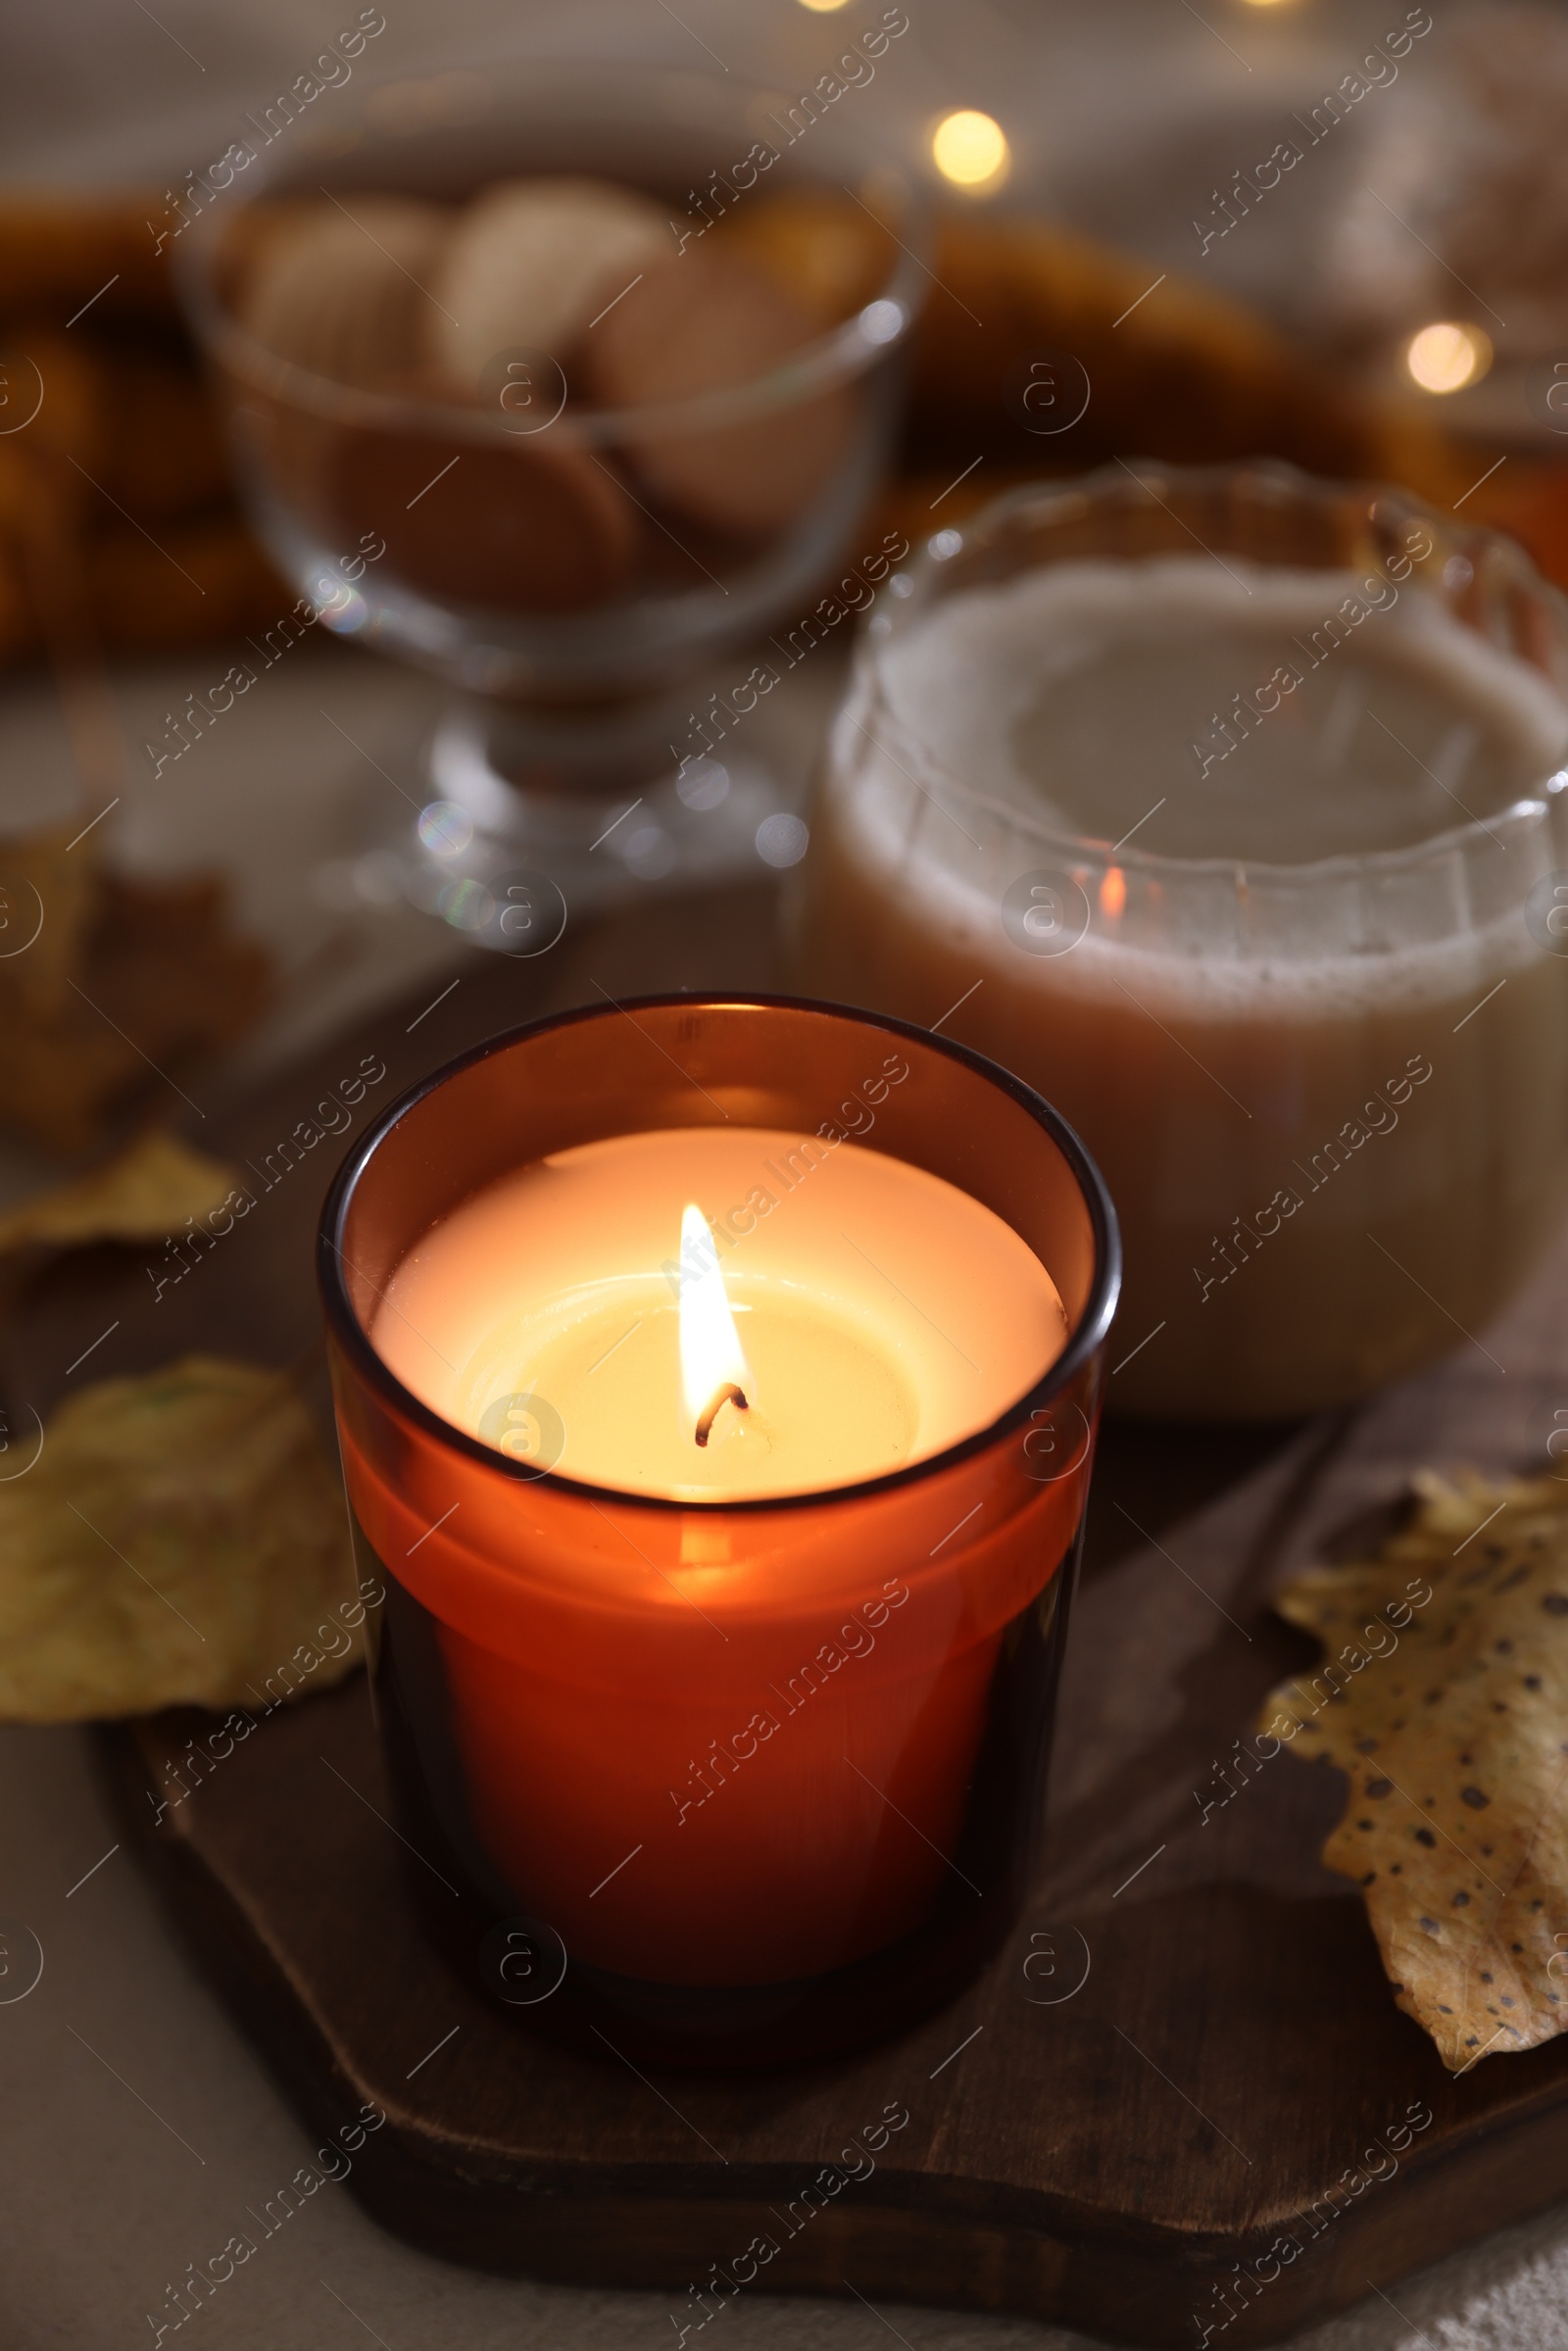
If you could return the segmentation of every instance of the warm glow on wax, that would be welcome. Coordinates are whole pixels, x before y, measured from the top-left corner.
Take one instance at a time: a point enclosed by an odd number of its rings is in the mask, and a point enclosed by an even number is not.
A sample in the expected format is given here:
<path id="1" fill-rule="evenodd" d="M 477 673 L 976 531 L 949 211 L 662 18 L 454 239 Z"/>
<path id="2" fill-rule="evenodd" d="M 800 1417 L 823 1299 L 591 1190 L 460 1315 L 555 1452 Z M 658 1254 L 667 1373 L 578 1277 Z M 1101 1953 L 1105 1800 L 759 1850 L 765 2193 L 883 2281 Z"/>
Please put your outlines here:
<path id="1" fill-rule="evenodd" d="M 700 1206 L 688 1202 L 682 1213 L 679 1331 L 682 1399 L 686 1426 L 700 1445 L 708 1444 L 718 1408 L 725 1400 L 744 1410 L 754 1401 L 752 1377 L 737 1332 L 713 1237 Z"/>
<path id="2" fill-rule="evenodd" d="M 1066 1319 L 1054 1285 L 1019 1236 L 981 1203 L 928 1173 L 848 1140 L 739 1126 L 644 1132 L 571 1147 L 494 1183 L 434 1224 L 397 1269 L 374 1326 L 376 1351 L 432 1409 L 525 1466 L 626 1492 L 709 1502 L 829 1490 L 892 1473 L 980 1430 L 1026 1391 L 1065 1343 Z"/>

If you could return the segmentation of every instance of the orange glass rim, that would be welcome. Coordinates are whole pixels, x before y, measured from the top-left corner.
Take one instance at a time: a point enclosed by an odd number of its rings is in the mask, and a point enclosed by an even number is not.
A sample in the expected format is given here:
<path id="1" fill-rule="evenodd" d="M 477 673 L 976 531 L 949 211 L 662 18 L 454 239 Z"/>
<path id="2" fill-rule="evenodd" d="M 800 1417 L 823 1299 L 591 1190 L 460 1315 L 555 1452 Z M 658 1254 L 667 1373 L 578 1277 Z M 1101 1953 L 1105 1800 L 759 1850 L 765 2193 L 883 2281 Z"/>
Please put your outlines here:
<path id="1" fill-rule="evenodd" d="M 1105 1343 L 1118 1303 L 1122 1267 L 1119 1226 L 1104 1179 L 1077 1134 L 1045 1098 L 999 1063 L 963 1045 L 889 1015 L 803 997 L 740 992 L 652 994 L 544 1016 L 483 1040 L 419 1080 L 389 1106 L 343 1161 L 325 1198 L 318 1233 L 318 1281 L 328 1332 L 353 1374 L 392 1412 L 452 1451 L 513 1482 L 597 1502 L 667 1513 L 762 1513 L 858 1500 L 934 1477 L 1010 1438 L 1078 1380 Z M 1033 1385 L 984 1428 L 936 1453 L 874 1478 L 794 1494 L 708 1501 L 609 1489 L 556 1470 L 533 1469 L 460 1428 L 420 1400 L 392 1371 L 375 1348 L 350 1296 L 345 1276 L 344 1233 L 359 1190 L 383 1144 L 417 1106 L 446 1084 L 487 1060 L 542 1036 L 636 1014 L 675 1009 L 688 1012 L 732 1010 L 820 1015 L 937 1053 L 1006 1096 L 1027 1113 L 1063 1161 L 1089 1222 L 1094 1267 L 1065 1346 Z M 403 1253 L 418 1239 L 410 1233 Z"/>

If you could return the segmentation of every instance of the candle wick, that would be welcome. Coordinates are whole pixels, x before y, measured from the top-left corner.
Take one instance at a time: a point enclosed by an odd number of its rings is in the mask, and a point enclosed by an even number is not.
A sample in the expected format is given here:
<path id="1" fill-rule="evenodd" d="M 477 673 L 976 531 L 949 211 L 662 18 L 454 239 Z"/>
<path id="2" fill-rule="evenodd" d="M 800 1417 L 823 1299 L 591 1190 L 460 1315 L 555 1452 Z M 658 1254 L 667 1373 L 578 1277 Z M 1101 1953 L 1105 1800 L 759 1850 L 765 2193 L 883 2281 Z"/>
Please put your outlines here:
<path id="1" fill-rule="evenodd" d="M 697 1423 L 695 1433 L 696 1444 L 701 1447 L 707 1446 L 717 1413 L 725 1401 L 732 1401 L 740 1412 L 749 1409 L 748 1398 L 740 1387 L 732 1383 L 726 1383 L 715 1394 L 704 1410 Z"/>

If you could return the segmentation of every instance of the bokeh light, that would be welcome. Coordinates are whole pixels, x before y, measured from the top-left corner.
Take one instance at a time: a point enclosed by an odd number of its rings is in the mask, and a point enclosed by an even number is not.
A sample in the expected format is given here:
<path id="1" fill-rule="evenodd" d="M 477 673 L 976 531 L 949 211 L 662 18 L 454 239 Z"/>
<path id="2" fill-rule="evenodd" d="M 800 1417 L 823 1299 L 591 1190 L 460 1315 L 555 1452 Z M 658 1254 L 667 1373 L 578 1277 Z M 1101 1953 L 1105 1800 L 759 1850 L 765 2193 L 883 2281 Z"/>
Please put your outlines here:
<path id="1" fill-rule="evenodd" d="M 953 184 L 975 192 L 998 186 L 1006 175 L 1010 163 L 1009 145 L 999 123 L 990 115 L 974 110 L 957 110 L 942 118 L 931 133 L 931 154 L 939 171 Z"/>
<path id="2" fill-rule="evenodd" d="M 814 13 L 831 13 L 847 5 L 847 0 L 801 0 L 801 5 Z"/>
<path id="3" fill-rule="evenodd" d="M 1421 389 L 1434 394 L 1451 394 L 1484 377 L 1492 364 L 1493 350 L 1489 337 L 1477 326 L 1455 321 L 1437 321 L 1419 330 L 1408 342 L 1404 360 L 1410 377 Z"/>
<path id="4" fill-rule="evenodd" d="M 466 809 L 452 801 L 438 800 L 426 805 L 420 811 L 416 825 L 418 839 L 427 853 L 440 857 L 454 857 L 462 854 L 472 840 L 473 822 Z"/>
<path id="5" fill-rule="evenodd" d="M 759 857 L 767 864 L 782 869 L 798 863 L 805 855 L 808 844 L 808 830 L 805 822 L 793 813 L 779 812 L 764 818 L 756 832 L 756 846 Z"/>

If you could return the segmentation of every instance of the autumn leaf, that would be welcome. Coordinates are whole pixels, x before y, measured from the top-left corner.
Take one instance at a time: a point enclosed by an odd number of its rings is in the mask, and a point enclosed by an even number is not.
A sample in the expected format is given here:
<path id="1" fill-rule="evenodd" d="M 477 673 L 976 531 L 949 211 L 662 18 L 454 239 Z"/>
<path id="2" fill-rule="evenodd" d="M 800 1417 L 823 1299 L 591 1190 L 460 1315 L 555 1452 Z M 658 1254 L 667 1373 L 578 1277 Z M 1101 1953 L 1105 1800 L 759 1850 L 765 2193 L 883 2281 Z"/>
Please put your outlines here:
<path id="1" fill-rule="evenodd" d="M 30 1246 L 76 1247 L 102 1242 L 155 1242 L 178 1233 L 187 1220 L 205 1217 L 224 1203 L 235 1179 L 229 1170 L 165 1130 L 148 1130 L 113 1157 L 76 1180 L 46 1189 L 0 1217 L 0 1255 Z"/>
<path id="2" fill-rule="evenodd" d="M 1423 1473 L 1413 1520 L 1371 1560 L 1308 1570 L 1273 1597 L 1277 1611 L 1325 1642 L 1322 1665 L 1277 1688 L 1266 1703 L 1261 1726 L 1299 1755 L 1336 1765 L 1351 1782 L 1346 1814 L 1323 1847 L 1323 1861 L 1358 1884 L 1399 2006 L 1429 2033 L 1449 2070 L 1460 2073 L 1487 2054 L 1531 2048 L 1568 2028 L 1568 1482 L 1453 1483 Z"/>
<path id="3" fill-rule="evenodd" d="M 45 1427 L 34 1460 L 0 1475 L 0 1719 L 53 1722 L 146 1712 L 180 1701 L 218 1707 L 274 1700 L 337 1682 L 362 1656 L 367 1596 L 357 1584 L 340 1478 L 287 1375 L 219 1358 L 191 1356 L 150 1375 L 98 1382 L 62 1406 Z M 24 1448 L 16 1440 L 0 1459 L 11 1465 Z"/>

